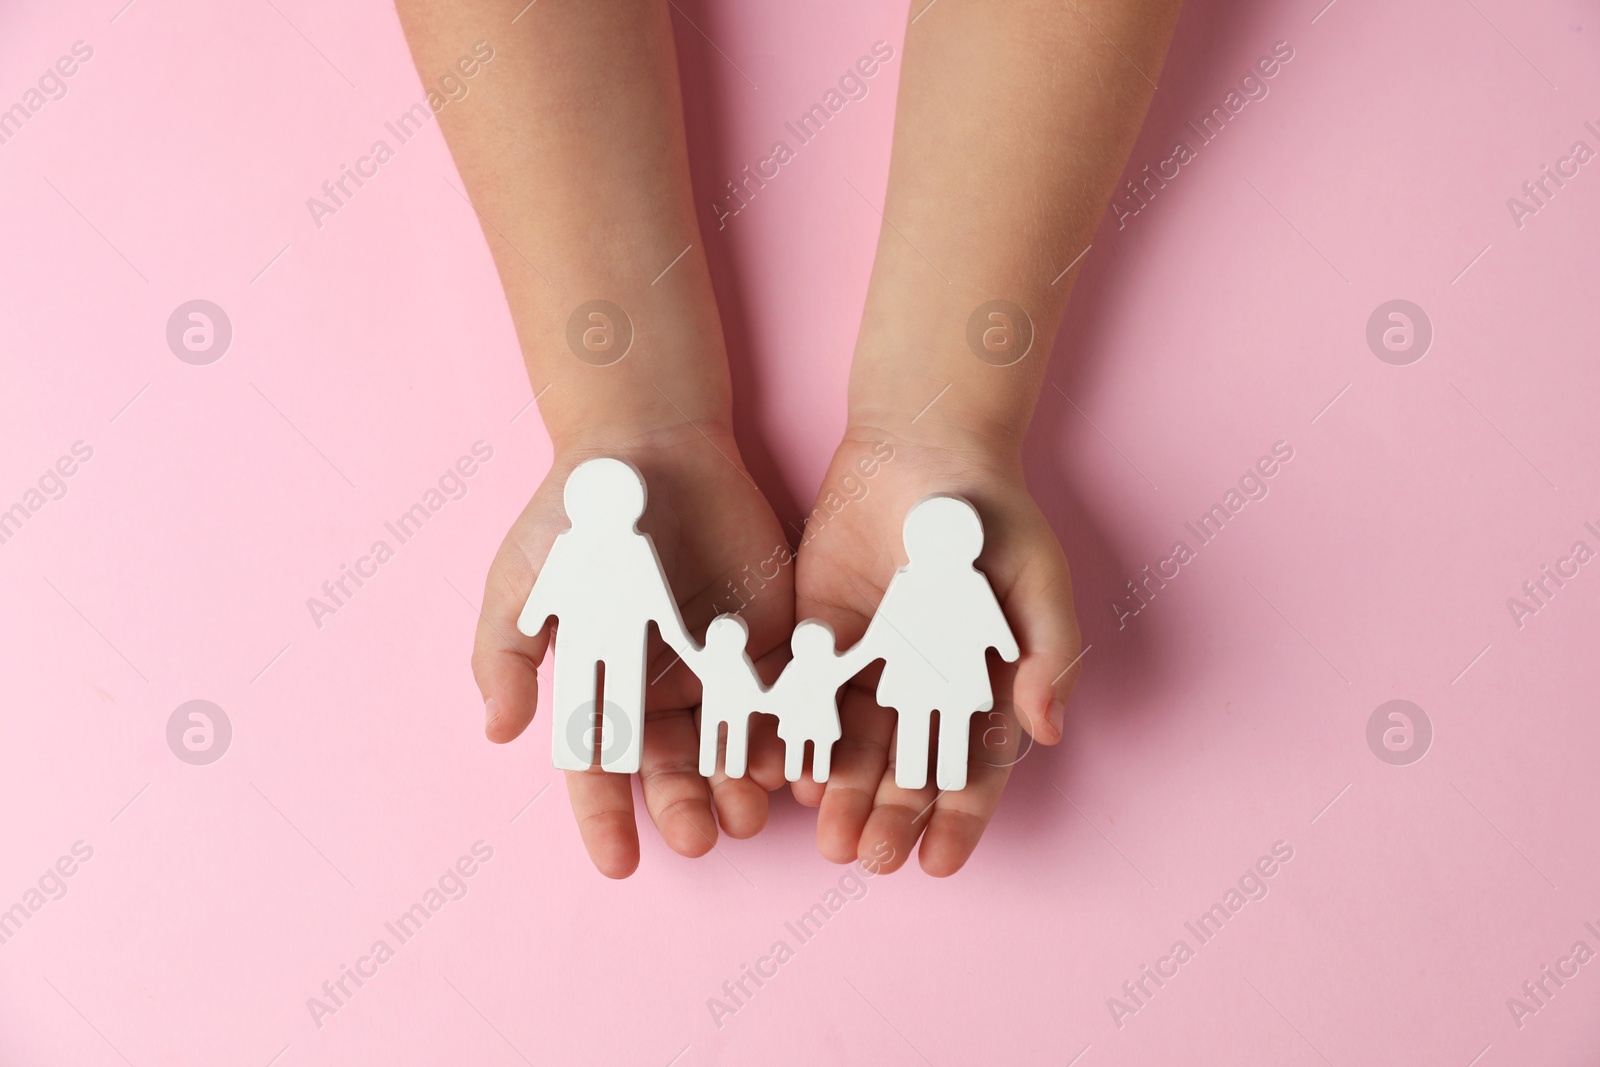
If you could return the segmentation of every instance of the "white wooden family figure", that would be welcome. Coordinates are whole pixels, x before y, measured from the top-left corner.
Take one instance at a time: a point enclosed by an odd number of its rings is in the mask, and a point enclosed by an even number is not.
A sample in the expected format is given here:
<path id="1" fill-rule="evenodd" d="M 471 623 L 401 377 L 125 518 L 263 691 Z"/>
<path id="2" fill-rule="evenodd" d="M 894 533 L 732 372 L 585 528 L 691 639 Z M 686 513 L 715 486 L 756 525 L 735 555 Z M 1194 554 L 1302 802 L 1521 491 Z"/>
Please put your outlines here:
<path id="1" fill-rule="evenodd" d="M 1018 659 L 1019 648 L 986 577 L 973 566 L 983 544 L 983 526 L 973 506 L 954 496 L 933 496 L 916 503 L 906 518 L 903 537 L 908 563 L 895 573 L 861 641 L 841 654 L 830 626 L 818 620 L 800 621 L 791 638 L 792 659 L 772 687 L 763 686 L 747 651 L 748 627 L 736 614 L 713 618 L 701 648 L 687 632 L 650 539 L 636 528 L 646 502 L 643 478 L 629 463 L 602 457 L 578 465 L 569 476 L 562 496 L 571 527 L 557 536 L 517 623 L 521 633 L 535 635 L 556 616 L 552 754 L 556 768 L 579 771 L 592 766 L 600 667 L 604 669 L 604 697 L 599 717 L 601 767 L 608 772 L 635 773 L 641 768 L 648 628 L 651 622 L 702 682 L 700 772 L 708 777 L 715 771 L 720 729 L 726 724 L 725 772 L 732 778 L 746 774 L 750 715 L 759 712 L 777 716 L 788 781 L 801 777 L 806 743 L 811 742 L 813 779 L 828 780 L 832 745 L 842 736 L 836 698 L 842 685 L 876 659 L 884 661 L 876 701 L 897 711 L 896 784 L 905 789 L 926 785 L 931 719 L 939 712 L 936 783 L 942 791 L 966 786 L 970 716 L 994 706 L 986 657 L 991 646 L 1008 662 Z"/>

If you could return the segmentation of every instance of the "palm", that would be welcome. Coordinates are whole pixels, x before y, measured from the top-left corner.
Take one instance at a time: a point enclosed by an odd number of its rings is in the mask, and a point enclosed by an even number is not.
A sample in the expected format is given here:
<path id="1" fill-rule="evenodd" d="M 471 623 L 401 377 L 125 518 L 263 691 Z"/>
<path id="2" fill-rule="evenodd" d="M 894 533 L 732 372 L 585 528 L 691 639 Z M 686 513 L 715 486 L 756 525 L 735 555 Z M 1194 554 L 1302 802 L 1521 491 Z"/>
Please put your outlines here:
<path id="1" fill-rule="evenodd" d="M 785 564 L 786 542 L 769 504 L 741 467 L 732 440 L 713 443 L 686 425 L 682 433 L 607 452 L 635 463 L 645 475 L 649 500 L 639 528 L 651 536 L 689 632 L 699 636 L 717 612 L 738 611 L 750 628 L 749 655 L 758 660 L 786 644 L 793 621 L 793 568 Z M 698 741 L 694 712 L 700 698 L 698 680 L 656 634 L 651 640 L 646 676 L 647 723 L 640 773 L 647 809 L 670 848 L 694 857 L 713 847 L 720 823 L 734 837 L 757 833 L 766 818 L 766 791 L 782 782 L 781 758 L 770 730 L 752 733 L 749 777 L 731 780 L 720 774 L 709 783 L 697 773 Z M 550 630 L 531 638 L 516 632 L 516 619 L 555 537 L 568 527 L 560 496 L 568 474 L 587 454 L 562 455 L 503 542 L 489 573 L 473 659 L 475 674 L 490 703 L 489 738 L 503 743 L 517 737 L 532 718 L 537 698 L 537 669 L 551 637 Z M 632 872 L 639 858 L 630 780 L 593 769 L 567 774 L 574 812 L 589 852 L 601 871 L 616 878 Z"/>
<path id="2" fill-rule="evenodd" d="M 1048 723 L 1048 706 L 1071 686 L 1078 654 L 1078 633 L 1072 609 L 1070 579 L 1059 544 L 1013 465 L 995 463 L 979 455 L 900 440 L 893 459 L 863 480 L 857 463 L 873 442 L 846 439 L 823 482 L 823 501 L 853 474 L 868 490 L 810 529 L 799 554 L 795 597 L 798 617 L 819 617 L 833 625 L 842 646 L 860 639 L 895 569 L 905 561 L 900 536 L 906 514 L 921 498 L 937 493 L 956 493 L 975 503 L 986 525 L 986 542 L 978 563 L 992 584 L 1025 653 L 1015 668 L 991 660 L 996 712 L 975 717 L 967 787 L 959 792 L 898 788 L 894 782 L 895 712 L 878 706 L 874 698 L 876 670 L 865 671 L 846 688 L 841 704 L 843 737 L 835 751 L 832 775 L 825 787 L 807 778 L 794 786 L 798 799 L 819 806 L 818 841 L 822 853 L 836 862 L 882 860 L 889 869 L 903 862 L 921 836 L 921 863 L 932 874 L 951 874 L 969 857 L 997 803 L 1022 743 L 1017 711 L 1031 734 L 1050 744 L 1059 738 L 1059 728 Z"/>

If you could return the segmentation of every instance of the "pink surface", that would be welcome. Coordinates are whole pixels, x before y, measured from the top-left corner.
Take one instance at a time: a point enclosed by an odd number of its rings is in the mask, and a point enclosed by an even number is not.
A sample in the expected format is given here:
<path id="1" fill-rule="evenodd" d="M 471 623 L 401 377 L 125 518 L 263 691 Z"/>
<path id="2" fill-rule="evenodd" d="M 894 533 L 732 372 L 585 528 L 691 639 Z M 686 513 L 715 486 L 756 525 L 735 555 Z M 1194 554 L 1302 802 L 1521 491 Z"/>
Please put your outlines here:
<path id="1" fill-rule="evenodd" d="M 1600 164 L 1590 163 L 1520 221 L 1506 203 L 1581 140 L 1600 150 L 1600 88 L 1592 5 L 1478 0 L 1192 3 L 1129 174 L 1156 164 L 1280 40 L 1295 57 L 1142 211 L 1095 236 L 1033 432 L 1030 475 L 1074 562 L 1088 652 L 1064 747 L 1025 758 L 971 866 L 943 883 L 915 870 L 859 885 L 814 854 L 811 812 L 781 800 L 768 833 L 691 863 L 647 835 L 639 875 L 611 884 L 590 869 L 551 767 L 544 719 L 519 744 L 490 747 L 467 664 L 476 596 L 491 553 L 549 461 L 489 257 L 434 122 L 318 229 L 304 203 L 424 93 L 385 4 L 98 2 L 9 6 L 0 17 L 0 107 L 9 107 L 81 39 L 94 53 L 0 150 L 5 239 L 0 264 L 0 505 L 29 512 L 0 550 L 5 718 L 0 907 L 22 906 L 0 949 L 0 1063 L 19 1064 L 821 1063 L 1577 1065 L 1600 1049 L 1600 962 L 1600 915 L 1600 860 L 1594 852 L 1600 564 L 1562 563 L 1578 540 L 1600 550 L 1594 332 Z M 845 374 L 879 220 L 847 183 L 882 198 L 898 59 L 721 232 L 710 202 L 879 38 L 900 47 L 904 4 L 694 2 L 676 15 L 705 233 L 738 363 L 747 453 L 786 520 L 808 505 L 842 421 Z M 320 628 L 305 604 L 481 440 L 493 457 Z M 1421 361 L 1396 367 L 1368 350 L 1368 315 L 1397 297 L 1425 308 L 1435 336 Z M 164 338 L 174 308 L 199 297 L 225 308 L 234 338 L 217 363 L 181 363 Z M 1425 759 L 1394 766 L 1368 747 L 1368 718 L 1394 698 L 1420 705 L 1433 729 Z M 191 699 L 224 708 L 233 736 L 220 761 L 190 766 L 168 748 L 168 719 Z M 1185 530 L 1279 441 L 1294 452 L 1209 545 Z M 383 939 L 393 951 L 335 1012 L 316 1019 L 307 1002 Z M 730 1015 L 708 1005 L 781 940 L 794 952 Z M 1195 553 L 1135 616 L 1124 583 L 1168 559 L 1181 538 Z M 1577 572 L 1519 620 L 1507 606 L 1548 565 Z M 1187 927 L 1239 885 L 1254 896 L 1204 943 Z M 404 943 L 386 927 L 442 883 L 437 912 Z M 804 944 L 787 926 L 818 902 L 838 909 Z M 77 441 L 92 457 L 28 495 Z M 505 51 L 538 20 L 482 32 Z"/>

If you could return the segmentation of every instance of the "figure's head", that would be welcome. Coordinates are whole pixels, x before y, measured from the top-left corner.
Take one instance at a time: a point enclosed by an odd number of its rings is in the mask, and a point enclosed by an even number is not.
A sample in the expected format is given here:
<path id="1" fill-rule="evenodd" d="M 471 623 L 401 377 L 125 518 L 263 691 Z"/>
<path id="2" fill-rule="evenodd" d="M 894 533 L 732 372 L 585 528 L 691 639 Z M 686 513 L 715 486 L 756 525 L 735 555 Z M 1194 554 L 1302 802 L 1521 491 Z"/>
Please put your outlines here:
<path id="1" fill-rule="evenodd" d="M 796 659 L 807 659 L 834 654 L 836 649 L 834 633 L 828 624 L 816 619 L 807 619 L 797 624 L 791 639 L 791 651 Z"/>
<path id="2" fill-rule="evenodd" d="M 711 650 L 724 651 L 743 650 L 746 646 L 748 638 L 748 629 L 744 620 L 736 614 L 725 613 L 717 616 L 711 621 L 706 634 L 706 649 Z"/>
<path id="3" fill-rule="evenodd" d="M 951 496 L 931 496 L 917 503 L 906 517 L 903 533 L 904 546 L 910 563 L 972 564 L 983 547 L 983 528 L 976 510 L 964 500 Z"/>
<path id="4" fill-rule="evenodd" d="M 568 476 L 563 493 L 565 511 L 574 528 L 630 530 L 644 512 L 646 488 L 637 470 L 628 463 L 612 458 L 597 458 L 580 463 Z"/>

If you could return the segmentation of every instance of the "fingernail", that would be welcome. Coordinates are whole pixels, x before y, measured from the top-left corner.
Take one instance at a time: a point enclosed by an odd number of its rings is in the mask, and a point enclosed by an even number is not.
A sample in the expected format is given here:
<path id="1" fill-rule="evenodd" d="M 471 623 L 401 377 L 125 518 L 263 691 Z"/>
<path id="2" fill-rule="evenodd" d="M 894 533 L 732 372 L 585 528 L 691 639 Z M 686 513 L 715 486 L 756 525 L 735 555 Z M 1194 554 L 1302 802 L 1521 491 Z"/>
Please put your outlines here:
<path id="1" fill-rule="evenodd" d="M 499 701 L 495 697 L 491 697 L 485 701 L 486 731 L 492 729 L 498 718 L 500 713 Z"/>
<path id="2" fill-rule="evenodd" d="M 1047 720 L 1058 735 L 1062 735 L 1064 722 L 1065 702 L 1059 699 L 1052 699 L 1047 710 Z"/>

